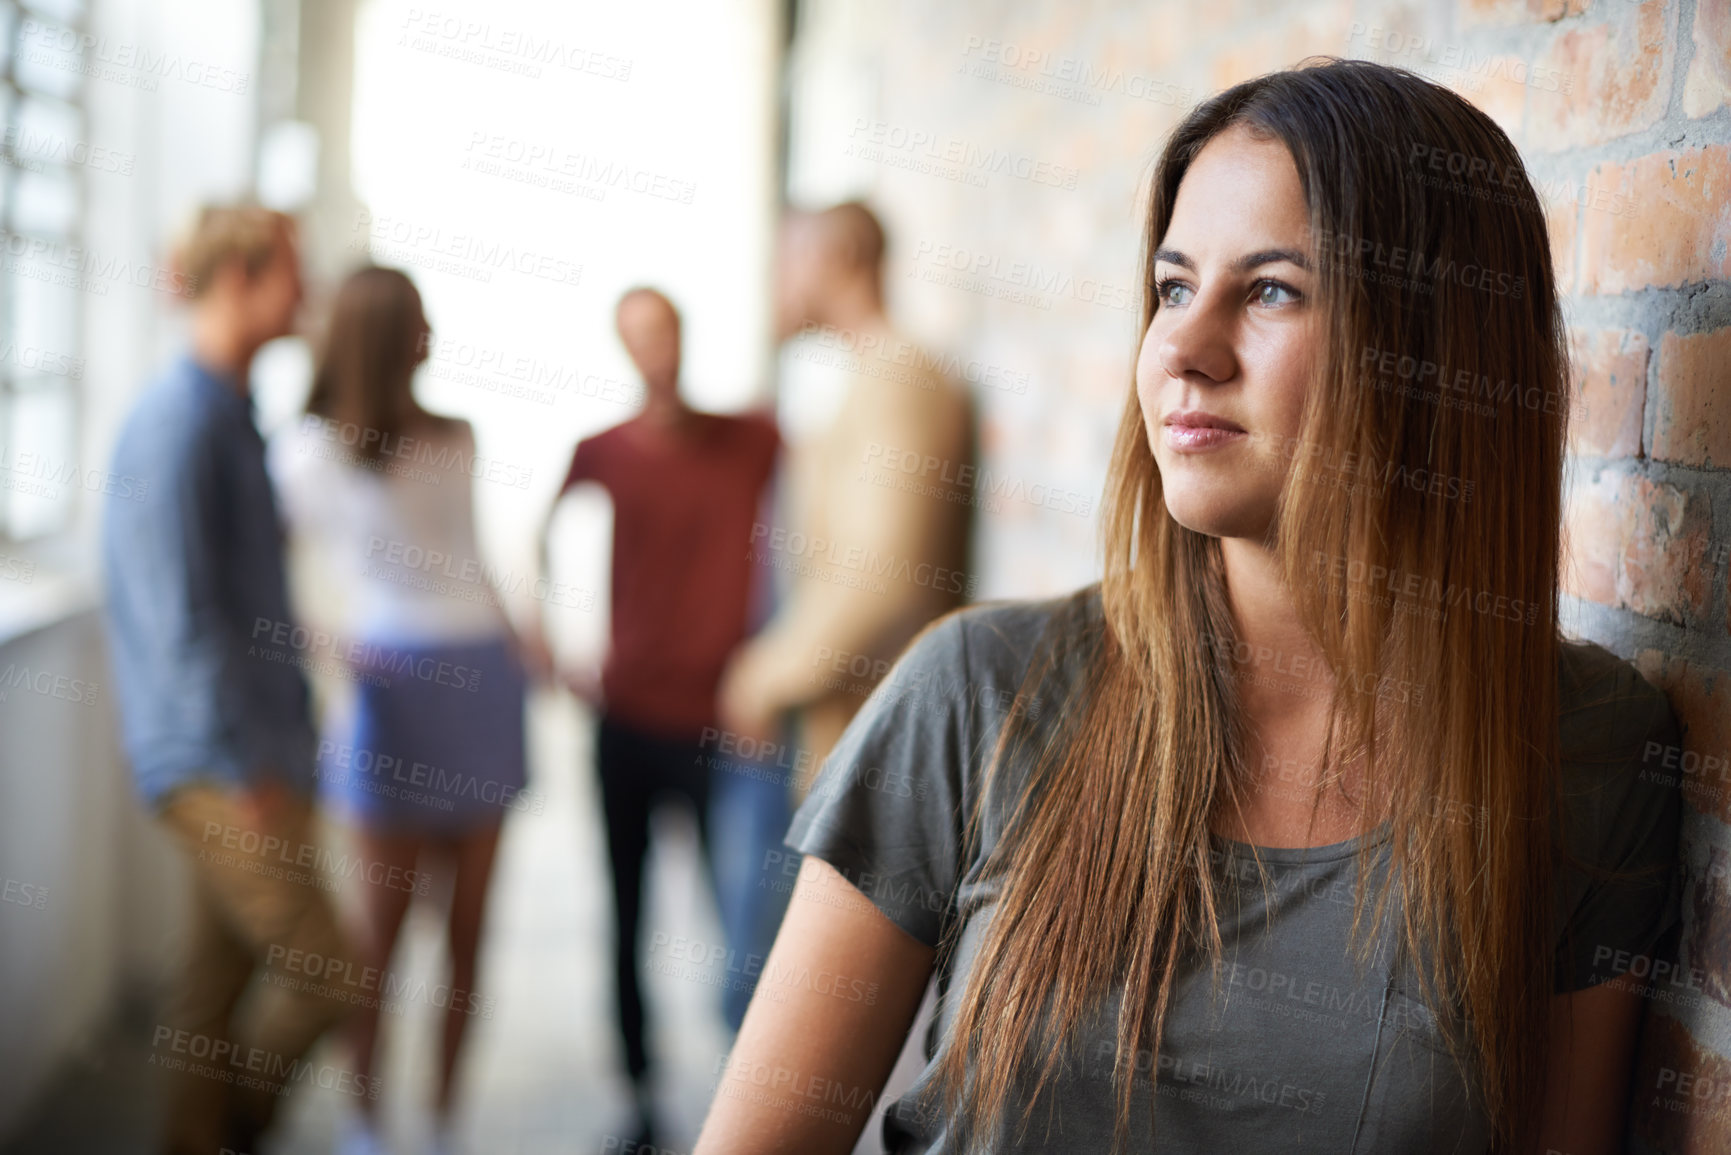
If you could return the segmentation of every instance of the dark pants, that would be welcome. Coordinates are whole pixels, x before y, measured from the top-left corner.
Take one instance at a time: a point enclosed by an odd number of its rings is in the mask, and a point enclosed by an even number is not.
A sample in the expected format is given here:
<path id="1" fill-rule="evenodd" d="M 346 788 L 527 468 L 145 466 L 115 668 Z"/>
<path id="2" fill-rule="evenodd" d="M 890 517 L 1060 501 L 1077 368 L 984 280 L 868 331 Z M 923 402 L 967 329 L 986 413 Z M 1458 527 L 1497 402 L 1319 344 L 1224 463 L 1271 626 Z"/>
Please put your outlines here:
<path id="1" fill-rule="evenodd" d="M 619 1022 L 628 1073 L 634 1085 L 642 1089 L 648 1068 L 637 952 L 642 906 L 643 877 L 648 851 L 650 814 L 659 805 L 682 797 L 693 807 L 701 842 L 699 857 L 706 878 L 710 877 L 708 866 L 708 806 L 710 773 L 699 739 L 668 739 L 629 728 L 602 717 L 597 733 L 597 761 L 612 876 L 616 932 L 615 965 Z"/>

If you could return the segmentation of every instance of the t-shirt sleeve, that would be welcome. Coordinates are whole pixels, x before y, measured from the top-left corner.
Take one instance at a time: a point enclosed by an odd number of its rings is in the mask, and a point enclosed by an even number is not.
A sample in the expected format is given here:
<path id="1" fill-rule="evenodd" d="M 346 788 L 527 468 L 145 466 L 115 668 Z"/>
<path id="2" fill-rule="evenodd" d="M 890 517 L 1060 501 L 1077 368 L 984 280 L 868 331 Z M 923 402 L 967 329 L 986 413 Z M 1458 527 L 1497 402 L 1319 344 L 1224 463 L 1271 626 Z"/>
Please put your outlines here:
<path id="1" fill-rule="evenodd" d="M 1600 682 L 1601 690 L 1564 719 L 1566 784 L 1564 805 L 1571 825 L 1563 833 L 1568 849 L 1594 871 L 1562 861 L 1563 894 L 1574 899 L 1556 954 L 1555 988 L 1558 994 L 1598 985 L 1626 972 L 1649 973 L 1635 961 L 1651 954 L 1680 919 L 1677 867 L 1682 805 L 1677 774 L 1662 769 L 1664 759 L 1654 753 L 1680 748 L 1680 728 L 1666 698 L 1626 663 L 1620 661 L 1611 677 Z"/>
<path id="2" fill-rule="evenodd" d="M 601 448 L 596 438 L 591 437 L 580 441 L 573 454 L 571 463 L 560 489 L 561 494 L 567 492 L 574 486 L 583 481 L 600 481 L 600 468 Z"/>
<path id="3" fill-rule="evenodd" d="M 828 758 L 787 832 L 787 845 L 828 862 L 899 927 L 926 946 L 936 948 L 954 910 L 954 896 L 963 868 L 961 857 L 967 783 L 973 781 L 964 618 L 951 615 L 919 637 L 861 709 Z"/>

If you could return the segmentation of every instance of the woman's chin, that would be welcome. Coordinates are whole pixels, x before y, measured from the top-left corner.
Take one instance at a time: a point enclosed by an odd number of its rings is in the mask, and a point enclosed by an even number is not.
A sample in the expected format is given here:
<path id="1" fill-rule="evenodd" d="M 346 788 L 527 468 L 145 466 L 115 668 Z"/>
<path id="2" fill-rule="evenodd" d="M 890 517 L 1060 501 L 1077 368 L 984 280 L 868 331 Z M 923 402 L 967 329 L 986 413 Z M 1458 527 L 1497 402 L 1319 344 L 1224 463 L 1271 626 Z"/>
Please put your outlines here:
<path id="1" fill-rule="evenodd" d="M 1265 527 L 1269 520 L 1268 511 L 1253 508 L 1234 495 L 1215 492 L 1203 493 L 1180 489 L 1176 492 L 1169 489 L 1164 494 L 1165 505 L 1169 516 L 1182 527 L 1202 535 L 1219 538 L 1260 536 L 1259 527 Z"/>

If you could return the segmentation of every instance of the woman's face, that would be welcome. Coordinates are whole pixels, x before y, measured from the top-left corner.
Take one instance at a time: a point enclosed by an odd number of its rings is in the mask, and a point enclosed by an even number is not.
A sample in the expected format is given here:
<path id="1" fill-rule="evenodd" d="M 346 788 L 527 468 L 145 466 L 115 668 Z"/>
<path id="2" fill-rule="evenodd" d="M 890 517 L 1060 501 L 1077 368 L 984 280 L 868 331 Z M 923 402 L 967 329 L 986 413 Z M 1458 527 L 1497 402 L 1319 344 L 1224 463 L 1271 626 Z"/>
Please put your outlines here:
<path id="1" fill-rule="evenodd" d="M 1199 152 L 1181 181 L 1169 226 L 1155 254 L 1155 311 L 1141 345 L 1136 372 L 1137 393 L 1168 511 L 1181 526 L 1213 536 L 1266 540 L 1300 423 L 1306 385 L 1316 349 L 1310 297 L 1314 287 L 1307 213 L 1296 169 L 1283 143 L 1256 139 L 1240 126 L 1219 134 Z"/>

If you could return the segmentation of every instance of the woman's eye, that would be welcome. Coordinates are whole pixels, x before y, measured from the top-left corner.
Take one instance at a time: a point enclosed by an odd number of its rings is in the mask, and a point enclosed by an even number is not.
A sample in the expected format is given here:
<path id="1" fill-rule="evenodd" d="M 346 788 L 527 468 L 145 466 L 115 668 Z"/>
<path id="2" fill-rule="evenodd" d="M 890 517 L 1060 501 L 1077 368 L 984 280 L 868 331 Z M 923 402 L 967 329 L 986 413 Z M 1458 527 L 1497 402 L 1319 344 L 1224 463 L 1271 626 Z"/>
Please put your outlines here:
<path id="1" fill-rule="evenodd" d="M 1162 305 L 1182 306 L 1188 303 L 1193 292 L 1189 286 L 1181 282 L 1167 280 L 1159 282 L 1156 287 L 1158 299 Z"/>
<path id="2" fill-rule="evenodd" d="M 1298 292 L 1290 287 L 1279 282 L 1265 280 L 1258 283 L 1255 288 L 1254 297 L 1257 304 L 1272 307 L 1278 307 L 1296 302 L 1299 298 Z"/>

